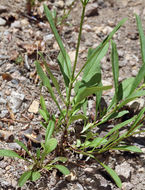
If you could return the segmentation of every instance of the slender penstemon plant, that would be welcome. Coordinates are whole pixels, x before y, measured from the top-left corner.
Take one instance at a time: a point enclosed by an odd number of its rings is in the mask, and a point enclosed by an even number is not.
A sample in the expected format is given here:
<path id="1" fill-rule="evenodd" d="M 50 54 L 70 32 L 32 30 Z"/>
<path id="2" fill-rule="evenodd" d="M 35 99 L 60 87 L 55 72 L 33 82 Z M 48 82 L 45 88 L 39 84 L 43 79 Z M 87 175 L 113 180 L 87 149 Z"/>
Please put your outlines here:
<path id="1" fill-rule="evenodd" d="M 122 122 L 120 122 L 109 130 L 107 134 L 102 137 L 98 134 L 96 127 L 101 127 L 103 123 L 118 121 L 118 118 L 121 118 L 130 112 L 124 109 L 125 105 L 135 99 L 145 95 L 144 84 L 141 83 L 145 77 L 145 38 L 142 27 L 140 18 L 136 14 L 136 20 L 140 38 L 142 59 L 143 63 L 136 77 L 128 78 L 119 83 L 119 61 L 116 43 L 112 40 L 113 36 L 124 23 L 127 19 L 126 18 L 120 21 L 108 36 L 102 41 L 98 47 L 94 49 L 90 48 L 88 51 L 87 61 L 83 65 L 81 69 L 76 73 L 82 30 L 85 14 L 85 10 L 89 0 L 80 0 L 82 7 L 82 12 L 78 37 L 76 48 L 75 61 L 72 63 L 59 34 L 56 28 L 51 12 L 45 4 L 44 6 L 44 10 L 52 31 L 60 49 L 60 52 L 58 56 L 58 62 L 64 82 L 66 92 L 65 97 L 62 93 L 57 80 L 51 71 L 41 52 L 39 52 L 39 56 L 45 67 L 46 71 L 45 73 L 40 64 L 39 60 L 35 61 L 37 71 L 40 78 L 50 94 L 52 99 L 57 106 L 60 113 L 59 119 L 54 116 L 56 115 L 51 115 L 48 110 L 43 96 L 40 97 L 41 108 L 39 111 L 43 119 L 41 123 L 46 130 L 45 138 L 45 142 L 41 143 L 42 150 L 37 148 L 36 156 L 34 156 L 30 153 L 25 145 L 18 141 L 17 142 L 26 152 L 31 159 L 24 158 L 13 151 L 9 150 L 0 150 L 0 156 L 7 156 L 16 157 L 28 162 L 31 162 L 30 169 L 23 174 L 19 181 L 19 185 L 21 186 L 28 180 L 37 180 L 43 170 L 49 170 L 55 168 L 57 169 L 65 175 L 69 175 L 69 170 L 63 165 L 58 164 L 57 162 L 66 162 L 66 157 L 57 157 L 51 160 L 46 163 L 45 160 L 52 151 L 57 150 L 57 154 L 62 154 L 61 150 L 65 151 L 67 149 L 74 151 L 79 154 L 82 154 L 94 159 L 104 168 L 113 179 L 118 187 L 121 188 L 122 184 L 120 179 L 114 170 L 103 163 L 98 159 L 97 155 L 111 150 L 128 151 L 139 153 L 143 152 L 138 147 L 126 144 L 125 139 L 135 134 L 140 133 L 145 131 L 140 129 L 143 125 L 145 108 L 139 111 L 130 118 Z M 111 43 L 111 57 L 114 87 L 115 88 L 112 100 L 106 110 L 101 113 L 100 105 L 103 90 L 108 90 L 112 88 L 112 86 L 103 86 L 101 78 L 101 61 L 108 51 L 109 45 Z M 79 120 L 83 120 L 84 125 L 80 134 L 80 138 L 73 143 L 69 142 L 69 126 Z M 95 95 L 96 99 L 96 112 L 94 121 L 90 122 L 87 114 L 88 104 L 88 97 L 91 95 Z M 60 130 L 63 132 L 61 140 L 58 142 L 55 137 Z M 55 88 L 63 105 L 60 105 L 56 93 L 54 93 L 54 88 Z M 124 128 L 126 129 L 124 133 L 119 132 Z M 75 94 L 72 98 L 72 90 L 74 90 Z M 78 77 L 82 79 L 78 81 Z"/>

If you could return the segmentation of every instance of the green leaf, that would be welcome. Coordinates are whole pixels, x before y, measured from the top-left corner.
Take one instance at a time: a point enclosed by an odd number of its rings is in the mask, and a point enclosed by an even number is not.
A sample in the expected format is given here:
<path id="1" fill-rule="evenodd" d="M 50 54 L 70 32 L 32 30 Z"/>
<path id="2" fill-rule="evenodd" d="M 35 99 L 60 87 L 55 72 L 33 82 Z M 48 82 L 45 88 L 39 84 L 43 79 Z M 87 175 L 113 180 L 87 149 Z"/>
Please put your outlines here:
<path id="1" fill-rule="evenodd" d="M 101 81 L 98 81 L 98 77 L 96 77 L 100 72 L 100 62 L 102 59 L 106 54 L 108 50 L 109 44 L 108 42 L 98 53 L 98 49 L 100 46 L 95 49 L 96 50 L 90 50 L 92 51 L 88 57 L 88 59 L 86 63 L 85 62 L 86 66 L 87 67 L 85 67 L 82 79 L 82 81 L 89 82 L 90 85 L 89 86 L 97 84 L 97 83 Z"/>
<path id="2" fill-rule="evenodd" d="M 123 101 L 120 103 L 118 107 L 119 109 L 128 103 L 134 100 L 139 97 L 144 96 L 145 96 L 145 90 L 139 90 L 137 91 L 136 91 L 129 96 Z"/>
<path id="3" fill-rule="evenodd" d="M 112 65 L 113 75 L 115 90 L 116 103 L 117 105 L 118 99 L 118 85 L 119 87 L 118 83 L 119 71 L 119 66 L 118 55 L 116 45 L 112 40 L 111 46 L 112 44 L 112 53 L 111 51 Z"/>
<path id="4" fill-rule="evenodd" d="M 82 106 L 82 109 L 84 114 L 86 117 L 87 119 L 87 111 L 88 101 L 87 98 Z"/>
<path id="5" fill-rule="evenodd" d="M 136 77 L 135 78 L 133 83 L 131 87 L 130 94 L 134 92 L 135 90 L 139 85 L 144 78 L 145 76 L 145 64 L 143 64 L 140 69 Z"/>
<path id="6" fill-rule="evenodd" d="M 82 87 L 81 89 L 76 96 L 76 103 L 80 102 L 86 98 L 87 97 L 93 94 L 94 94 L 99 91 L 107 90 L 112 88 L 112 86 L 104 86 L 100 87 L 96 86 L 92 87 L 84 87 L 86 86 Z"/>
<path id="7" fill-rule="evenodd" d="M 122 185 L 121 181 L 116 172 L 108 166 L 101 162 L 97 160 L 102 167 L 104 167 L 107 172 L 112 178 L 118 187 L 121 189 Z"/>
<path id="8" fill-rule="evenodd" d="M 70 78 L 67 71 L 66 64 L 65 60 L 61 52 L 60 52 L 57 58 L 58 59 L 58 63 L 62 74 L 63 76 L 66 88 L 70 87 L 69 86 Z M 66 59 L 68 59 L 68 62 L 70 62 L 69 58 L 67 56 Z"/>
<path id="9" fill-rule="evenodd" d="M 69 175 L 70 173 L 70 171 L 68 170 L 69 169 L 62 165 L 54 165 L 53 167 L 57 168 L 61 173 L 65 175 Z"/>
<path id="10" fill-rule="evenodd" d="M 87 130 L 93 127 L 93 124 L 91 123 L 89 123 L 85 126 L 84 126 L 82 131 L 80 132 L 83 133 L 87 131 Z"/>
<path id="11" fill-rule="evenodd" d="M 103 86 L 101 80 L 101 67 L 99 59 L 95 58 L 97 59 L 93 62 L 92 62 L 93 60 L 89 62 L 87 66 L 85 67 L 84 72 L 84 73 L 87 72 L 87 71 L 90 66 L 91 68 L 93 64 L 95 65 L 94 72 L 94 74 L 92 71 L 92 76 L 90 81 L 89 84 L 90 85 L 98 84 L 99 87 Z M 98 107 L 99 107 L 101 99 L 102 93 L 102 91 L 98 91 L 100 92 L 95 93 L 96 97 L 96 119 L 97 117 Z M 94 52 L 96 52 L 94 51 L 100 47 L 99 45 L 96 49 L 94 49 L 90 48 L 88 52 L 88 60 L 89 58 L 93 53 Z M 97 53 L 96 57 L 97 56 L 98 58 L 100 53 L 100 56 L 102 52 L 103 53 L 103 48 L 102 51 Z M 101 55 L 103 56 L 103 54 Z"/>
<path id="12" fill-rule="evenodd" d="M 107 140 L 99 137 L 95 138 L 89 145 L 89 147 L 94 147 L 95 148 L 104 144 L 108 141 Z"/>
<path id="13" fill-rule="evenodd" d="M 47 122 L 48 124 L 48 119 L 49 119 L 46 112 L 44 110 L 40 109 L 39 108 L 39 112 L 41 116 L 42 116 L 46 123 Z"/>
<path id="14" fill-rule="evenodd" d="M 145 111 L 145 106 L 139 113 L 136 118 L 129 131 L 128 132 L 129 135 L 130 131 L 132 132 L 132 129 L 133 131 L 135 127 L 136 128 L 139 122 L 140 122 Z"/>
<path id="15" fill-rule="evenodd" d="M 132 118 L 125 121 L 113 127 L 107 134 L 107 136 L 106 134 L 104 138 L 107 138 L 109 136 L 113 133 L 117 131 L 123 127 L 129 124 L 135 120 L 136 116 L 132 117 Z"/>
<path id="16" fill-rule="evenodd" d="M 113 30 L 105 39 L 98 47 L 94 52 L 89 58 L 87 61 L 80 70 L 75 78 L 76 81 L 77 78 L 87 65 L 91 60 L 93 60 L 97 53 L 101 51 L 104 47 L 110 40 L 110 38 L 111 40 L 113 36 L 120 27 L 126 22 L 127 18 L 126 18 L 122 20 L 118 23 L 118 24 Z"/>
<path id="17" fill-rule="evenodd" d="M 27 152 L 30 157 L 32 157 L 27 147 L 21 142 L 16 139 L 15 142 L 20 146 Z"/>
<path id="18" fill-rule="evenodd" d="M 52 120 L 50 120 L 48 125 L 47 126 L 45 138 L 45 143 L 47 143 L 47 142 L 50 138 L 52 135 L 54 131 L 55 126 L 55 122 Z"/>
<path id="19" fill-rule="evenodd" d="M 134 77 L 130 77 L 130 78 L 124 80 L 119 84 L 118 91 L 118 101 L 120 101 L 124 99 L 128 96 L 129 96 L 132 84 L 133 84 L 135 78 Z M 113 106 L 115 103 L 116 99 L 115 94 L 107 110 L 109 111 Z"/>
<path id="20" fill-rule="evenodd" d="M 69 80 L 71 76 L 71 64 L 70 59 L 68 55 L 69 54 L 67 54 L 61 39 L 58 33 L 54 23 L 53 20 L 52 16 L 50 11 L 46 5 L 44 5 L 44 11 L 49 22 L 49 23 L 54 35 L 57 42 L 61 51 L 63 58 L 65 61 L 64 65 L 62 65 L 63 68 L 65 73 L 68 78 Z"/>
<path id="21" fill-rule="evenodd" d="M 119 112 L 118 112 L 114 118 L 117 119 L 127 114 L 128 113 L 130 112 L 128 110 L 124 110 Z"/>
<path id="22" fill-rule="evenodd" d="M 41 176 L 40 172 L 37 171 L 33 171 L 31 175 L 31 180 L 34 181 L 38 180 Z"/>
<path id="23" fill-rule="evenodd" d="M 19 186 L 22 187 L 27 181 L 27 180 L 31 178 L 32 171 L 26 171 L 26 172 L 22 174 L 18 182 Z"/>
<path id="24" fill-rule="evenodd" d="M 40 102 L 42 110 L 44 110 L 48 115 L 49 117 L 49 112 L 48 114 L 46 106 L 44 98 L 41 94 L 40 98 Z"/>
<path id="25" fill-rule="evenodd" d="M 11 150 L 8 150 L 0 149 L 0 156 L 12 157 L 16 157 L 20 159 L 23 159 L 24 161 L 24 158 L 20 156 L 15 152 Z"/>
<path id="26" fill-rule="evenodd" d="M 136 19 L 139 33 L 140 39 L 141 48 L 142 60 L 145 65 L 145 39 L 144 32 L 142 26 L 141 20 L 139 16 L 137 15 L 136 14 Z"/>
<path id="27" fill-rule="evenodd" d="M 40 158 L 40 148 L 37 148 L 36 152 L 37 160 L 41 159 Z"/>
<path id="28" fill-rule="evenodd" d="M 121 20 L 116 26 L 113 30 L 111 33 L 110 31 L 110 33 L 105 39 L 103 42 L 103 43 L 107 42 L 106 43 L 110 41 L 115 33 L 119 30 L 119 29 L 127 20 L 127 18 L 125 18 Z"/>
<path id="29" fill-rule="evenodd" d="M 54 150 L 56 148 L 57 144 L 57 140 L 55 138 L 51 138 L 51 139 L 46 140 L 45 145 L 45 153 L 48 154 Z"/>
<path id="30" fill-rule="evenodd" d="M 70 120 L 70 124 L 71 123 L 77 120 L 82 119 L 83 120 L 87 120 L 87 117 L 86 116 L 82 114 L 77 114 L 79 115 L 75 115 L 71 116 Z"/>
<path id="31" fill-rule="evenodd" d="M 52 98 L 56 104 L 60 112 L 62 113 L 60 106 L 55 96 L 52 88 L 48 77 L 47 76 L 43 71 L 41 67 L 39 62 L 37 61 L 33 62 L 35 63 L 38 74 L 40 77 L 42 81 L 44 86 L 47 87 L 48 90 Z"/>
<path id="32" fill-rule="evenodd" d="M 66 157 L 57 157 L 50 163 L 53 164 L 59 161 L 64 163 L 68 160 L 67 159 Z"/>
<path id="33" fill-rule="evenodd" d="M 59 85 L 56 78 L 54 76 L 48 66 L 42 54 L 42 53 L 39 52 L 39 54 L 43 60 L 45 67 L 49 76 L 53 83 L 55 87 L 63 102 L 65 102 L 63 98 L 63 96 L 60 89 Z"/>
<path id="34" fill-rule="evenodd" d="M 125 145 L 127 146 L 121 146 L 113 147 L 110 149 L 118 150 L 129 151 L 137 153 L 142 153 L 142 150 L 139 148 L 135 146 L 129 146 Z"/>

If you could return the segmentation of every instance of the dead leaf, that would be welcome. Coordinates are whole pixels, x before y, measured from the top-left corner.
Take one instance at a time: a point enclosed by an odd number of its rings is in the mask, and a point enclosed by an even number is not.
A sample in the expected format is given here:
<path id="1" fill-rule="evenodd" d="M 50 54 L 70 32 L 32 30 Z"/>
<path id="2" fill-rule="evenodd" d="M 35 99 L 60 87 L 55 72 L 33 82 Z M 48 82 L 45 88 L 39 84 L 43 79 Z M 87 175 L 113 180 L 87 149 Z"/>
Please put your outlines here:
<path id="1" fill-rule="evenodd" d="M 3 73 L 2 76 L 3 80 L 11 81 L 13 79 L 11 75 L 7 73 Z"/>
<path id="2" fill-rule="evenodd" d="M 8 112 L 10 113 L 10 116 L 12 120 L 15 120 L 15 116 L 13 112 L 8 103 L 8 101 L 6 104 Z"/>

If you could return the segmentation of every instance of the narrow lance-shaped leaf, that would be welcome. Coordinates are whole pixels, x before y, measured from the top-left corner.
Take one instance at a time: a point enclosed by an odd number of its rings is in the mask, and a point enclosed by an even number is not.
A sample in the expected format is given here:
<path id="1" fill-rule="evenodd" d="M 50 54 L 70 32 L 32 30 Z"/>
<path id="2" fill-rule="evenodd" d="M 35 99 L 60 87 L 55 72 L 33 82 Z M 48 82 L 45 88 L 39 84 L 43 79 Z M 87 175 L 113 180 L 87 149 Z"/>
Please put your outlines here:
<path id="1" fill-rule="evenodd" d="M 131 78 L 128 78 L 124 80 L 119 84 L 118 91 L 118 101 L 120 101 L 126 98 L 130 93 L 131 87 L 133 83 L 135 78 L 133 77 L 129 77 Z M 116 98 L 114 94 L 114 97 L 113 97 L 111 102 L 109 106 L 108 107 L 107 111 L 109 111 L 115 104 Z"/>
<path id="2" fill-rule="evenodd" d="M 75 115 L 71 116 L 70 120 L 70 124 L 71 123 L 77 120 L 82 119 L 82 120 L 86 120 L 88 118 L 86 116 L 82 114 L 77 114 L 79 115 Z"/>
<path id="3" fill-rule="evenodd" d="M 58 44 L 62 54 L 65 61 L 66 67 L 67 69 L 65 74 L 66 74 L 69 79 L 70 79 L 71 75 L 71 64 L 70 59 L 64 47 L 61 39 L 58 33 L 54 23 L 53 20 L 52 16 L 50 11 L 46 5 L 44 5 L 44 10 L 47 18 L 49 22 L 50 26 L 52 30 L 56 40 Z"/>
<path id="4" fill-rule="evenodd" d="M 27 181 L 27 180 L 31 178 L 32 171 L 26 171 L 26 172 L 22 174 L 18 182 L 19 186 L 22 187 Z"/>
<path id="5" fill-rule="evenodd" d="M 135 128 L 136 128 L 138 123 L 140 122 L 145 111 L 145 106 L 139 113 L 136 118 L 129 131 L 128 132 L 129 135 L 134 129 Z"/>
<path id="6" fill-rule="evenodd" d="M 145 64 L 145 39 L 144 32 L 142 26 L 141 20 L 139 16 L 137 15 L 136 14 L 136 19 L 139 33 L 140 38 L 141 50 L 143 64 Z"/>
<path id="7" fill-rule="evenodd" d="M 57 168 L 59 171 L 65 175 L 69 175 L 70 173 L 70 171 L 68 170 L 69 169 L 62 165 L 54 165 L 53 167 Z"/>
<path id="8" fill-rule="evenodd" d="M 39 52 L 39 54 L 41 57 L 43 61 L 48 74 L 53 83 L 55 87 L 63 102 L 65 102 L 63 97 L 58 83 L 57 80 L 52 73 L 47 64 L 42 54 L 42 53 Z"/>
<path id="9" fill-rule="evenodd" d="M 24 159 L 24 158 L 20 156 L 15 152 L 11 150 L 8 150 L 0 149 L 0 156 L 12 157 L 16 157 L 20 159 Z"/>
<path id="10" fill-rule="evenodd" d="M 124 146 L 111 147 L 111 149 L 118 150 L 129 151 L 137 153 L 142 153 L 142 150 L 139 148 L 135 146 L 126 146 L 128 145 Z"/>
<path id="11" fill-rule="evenodd" d="M 56 104 L 58 108 L 62 115 L 64 114 L 62 112 L 59 104 L 58 101 L 57 101 L 52 88 L 48 77 L 47 76 L 43 71 L 41 67 L 39 62 L 37 61 L 33 62 L 35 63 L 37 70 L 38 74 L 40 77 L 42 81 L 44 86 L 46 86 L 52 98 Z"/>
<path id="12" fill-rule="evenodd" d="M 32 182 L 33 181 L 34 181 L 38 180 L 41 176 L 40 172 L 36 171 L 33 171 L 31 175 Z"/>
<path id="13" fill-rule="evenodd" d="M 50 153 L 51 152 L 56 148 L 57 144 L 57 140 L 54 138 L 49 139 L 47 140 L 46 138 L 45 146 L 45 150 L 46 154 Z"/>
<path id="14" fill-rule="evenodd" d="M 121 188 L 122 187 L 122 183 L 116 172 L 108 166 L 101 162 L 97 159 L 96 159 L 102 167 L 104 167 L 107 172 L 112 178 L 115 182 L 118 187 Z"/>
<path id="15" fill-rule="evenodd" d="M 99 46 L 98 50 L 97 48 L 96 50 L 89 59 L 80 70 L 74 80 L 75 81 L 80 74 L 89 63 L 93 58 L 94 60 L 94 58 L 98 52 L 100 52 L 103 48 L 110 40 L 110 38 L 111 40 L 113 36 L 120 27 L 126 22 L 127 18 L 126 18 L 122 20 L 118 23 L 118 24 L 113 30 L 105 39 Z"/>
<path id="16" fill-rule="evenodd" d="M 136 77 L 135 78 L 131 88 L 130 95 L 133 91 L 134 93 L 134 91 L 139 85 L 144 78 L 145 76 L 145 64 L 143 64 L 140 69 Z"/>
<path id="17" fill-rule="evenodd" d="M 46 112 L 47 110 L 44 98 L 41 94 L 40 99 L 41 108 Z"/>
<path id="18" fill-rule="evenodd" d="M 55 126 L 55 122 L 52 120 L 50 120 L 47 126 L 45 138 L 45 143 L 48 141 L 53 133 Z"/>
<path id="19" fill-rule="evenodd" d="M 134 100 L 139 97 L 144 96 L 145 96 L 145 90 L 141 90 L 137 91 L 133 93 L 124 100 L 119 104 L 118 109 L 119 109 L 125 105 L 133 100 Z"/>
<path id="20" fill-rule="evenodd" d="M 17 144 L 23 148 L 32 159 L 32 156 L 30 152 L 29 152 L 27 147 L 24 145 L 26 144 L 24 144 L 16 139 L 17 140 L 15 140 Z"/>
<path id="21" fill-rule="evenodd" d="M 100 87 L 96 86 L 98 87 L 94 86 L 96 87 L 87 87 L 82 89 L 81 92 L 80 91 L 76 97 L 76 103 L 80 102 L 81 101 L 87 97 L 97 92 L 97 91 L 101 91 L 110 89 L 113 87 L 111 86 L 104 86 Z"/>
<path id="22" fill-rule="evenodd" d="M 46 122 L 48 122 L 48 118 L 49 119 L 45 111 L 41 109 L 39 109 L 39 112 L 40 114 Z"/>
<path id="23" fill-rule="evenodd" d="M 94 60 L 90 61 L 88 65 L 85 67 L 84 72 L 85 73 L 87 72 L 89 67 L 94 67 L 93 70 L 94 68 L 94 72 L 91 72 L 92 76 L 90 81 L 90 85 L 98 84 L 99 88 L 100 87 L 102 86 L 101 77 L 101 68 L 100 61 L 107 52 L 108 48 L 107 46 L 107 48 L 105 47 L 106 52 L 105 50 L 104 52 L 102 48 L 102 52 L 103 52 L 102 55 L 101 55 L 99 59 L 99 55 L 100 54 L 101 54 L 101 51 L 100 53 L 99 52 L 96 54 L 96 58 L 97 57 L 95 61 Z M 96 115 L 95 119 L 97 118 L 98 108 L 100 104 L 102 93 L 102 91 L 99 91 L 95 93 L 96 97 L 96 112 L 95 116 Z M 95 50 L 99 48 L 99 45 L 96 49 L 92 49 L 90 48 L 88 52 L 88 60 L 89 58 L 93 53 Z"/>
<path id="24" fill-rule="evenodd" d="M 112 64 L 113 76 L 115 89 L 116 105 L 117 104 L 118 100 L 118 84 L 119 70 L 119 68 L 118 55 L 116 45 L 112 40 L 111 46 L 112 44 L 112 53 L 111 51 Z"/>
<path id="25" fill-rule="evenodd" d="M 94 75 L 95 77 L 96 73 L 98 73 L 100 70 L 100 62 L 102 59 L 106 54 L 108 50 L 109 44 L 110 43 L 106 43 L 106 45 L 104 45 L 100 51 L 97 50 L 101 47 L 100 46 L 91 52 L 89 57 L 88 58 L 87 62 L 85 63 L 86 65 L 86 67 L 85 67 L 82 79 L 82 80 L 86 82 L 90 81 L 94 76 L 94 79 L 93 81 L 97 80 L 97 78 L 95 79 Z"/>

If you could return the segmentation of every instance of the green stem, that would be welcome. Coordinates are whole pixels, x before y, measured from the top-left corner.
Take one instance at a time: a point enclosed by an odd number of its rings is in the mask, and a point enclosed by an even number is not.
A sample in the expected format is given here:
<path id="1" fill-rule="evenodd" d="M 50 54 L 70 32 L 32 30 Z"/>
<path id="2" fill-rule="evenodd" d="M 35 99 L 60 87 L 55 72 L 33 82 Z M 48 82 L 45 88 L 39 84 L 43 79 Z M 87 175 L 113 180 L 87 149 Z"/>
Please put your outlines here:
<path id="1" fill-rule="evenodd" d="M 82 31 L 83 21 L 84 23 L 85 12 L 86 4 L 83 4 L 82 17 L 81 15 L 80 29 L 78 37 L 77 45 L 75 57 L 75 61 L 74 62 L 72 75 L 69 87 L 68 97 L 67 102 L 68 103 L 67 106 L 67 115 L 68 113 L 68 112 L 70 104 L 70 98 L 73 85 L 74 76 L 76 68 L 78 57 L 80 44 Z"/>

